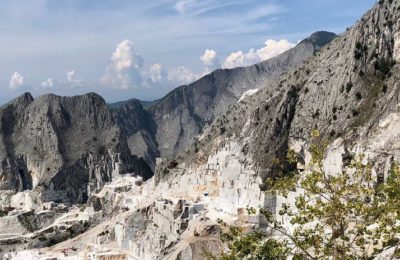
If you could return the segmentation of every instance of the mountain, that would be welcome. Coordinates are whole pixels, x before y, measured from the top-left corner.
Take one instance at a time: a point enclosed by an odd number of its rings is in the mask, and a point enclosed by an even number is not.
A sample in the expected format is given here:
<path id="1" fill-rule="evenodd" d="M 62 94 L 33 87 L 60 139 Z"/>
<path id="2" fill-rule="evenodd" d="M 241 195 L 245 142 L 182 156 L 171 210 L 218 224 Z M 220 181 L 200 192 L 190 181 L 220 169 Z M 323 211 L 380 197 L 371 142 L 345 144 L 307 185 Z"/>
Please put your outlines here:
<path id="1" fill-rule="evenodd" d="M 283 218 L 278 212 L 295 202 L 291 194 L 286 198 L 265 193 L 265 178 L 275 177 L 278 170 L 290 171 L 292 166 L 304 171 L 309 166 L 312 146 L 315 142 L 328 145 L 321 164 L 329 175 L 341 172 L 356 156 L 363 155 L 363 163 L 368 164 L 378 181 L 386 178 L 393 162 L 400 161 L 400 113 L 399 109 L 400 85 L 400 0 L 381 0 L 351 28 L 322 47 L 314 36 L 305 41 L 302 46 L 309 46 L 307 58 L 278 75 L 264 77 L 270 70 L 264 65 L 228 70 L 218 70 L 190 85 L 178 88 L 157 103 L 146 109 L 137 101 L 128 102 L 112 111 L 106 109 L 102 117 L 111 126 L 119 125 L 122 154 L 130 154 L 125 135 L 136 135 L 147 144 L 145 153 L 157 146 L 161 156 L 170 155 L 174 158 L 157 160 L 154 177 L 146 181 L 127 175 L 122 175 L 92 192 L 86 204 L 80 207 L 70 207 L 67 212 L 57 203 L 44 211 L 20 212 L 19 202 L 34 201 L 24 194 L 16 193 L 8 201 L 0 195 L 0 201 L 6 210 L 1 211 L 0 224 L 1 229 L 0 246 L 6 254 L 21 257 L 63 257 L 62 253 L 75 257 L 87 258 L 95 256 L 119 259 L 204 259 L 204 253 L 217 253 L 225 249 L 221 244 L 220 235 L 226 226 L 221 225 L 221 219 L 244 230 L 268 230 L 268 223 L 261 215 L 248 213 L 249 207 L 266 209 L 292 231 L 290 219 Z M 9 111 L 10 115 L 5 117 L 7 122 L 14 122 L 17 117 L 12 111 L 25 111 L 34 102 L 30 96 L 23 96 Z M 286 156 L 290 150 L 298 160 L 297 166 L 287 163 Z M 261 90 L 238 101 L 244 92 L 257 88 Z M 44 227 L 37 225 L 37 218 L 46 219 Z M 3 150 L 12 152 L 12 146 L 5 142 Z M 129 144 L 131 152 L 135 153 L 135 140 Z M 192 145 L 189 139 L 201 132 Z M 108 126 L 100 129 L 113 135 Z M 6 138 L 14 131 L 5 130 Z M 186 143 L 186 151 L 180 152 Z"/>
<path id="2" fill-rule="evenodd" d="M 327 143 L 327 149 L 323 159 L 323 166 L 329 174 L 339 173 L 358 155 L 364 155 L 364 161 L 370 165 L 378 180 L 386 178 L 393 162 L 400 160 L 400 114 L 399 110 L 400 80 L 400 0 L 380 1 L 351 28 L 322 48 L 308 59 L 265 85 L 260 91 L 233 104 L 212 123 L 195 142 L 188 152 L 184 152 L 169 160 L 159 161 L 152 181 L 144 183 L 133 193 L 117 193 L 123 196 L 134 196 L 139 202 L 129 206 L 132 212 L 119 220 L 122 224 L 116 228 L 104 229 L 117 237 L 118 248 L 128 255 L 143 259 L 200 259 L 201 252 L 219 252 L 223 250 L 218 239 L 220 219 L 246 229 L 255 230 L 269 226 L 261 216 L 248 214 L 246 209 L 250 207 L 267 209 L 291 229 L 290 221 L 281 217 L 278 212 L 285 206 L 294 204 L 293 197 L 266 196 L 264 179 L 274 177 L 279 169 L 290 171 L 290 167 L 307 168 L 313 143 Z M 186 97 L 194 95 L 187 86 L 164 99 L 177 100 L 176 104 L 191 104 Z M 288 151 L 293 151 L 299 162 L 296 166 L 285 163 Z M 93 237 L 90 233 L 82 234 L 81 239 Z M 164 120 L 176 118 L 167 113 Z M 78 245 L 71 240 L 67 245 Z M 165 106 L 163 111 L 168 111 L 169 106 Z M 211 80 L 209 76 L 200 80 Z M 99 250 L 90 251 L 101 254 Z M 174 127 L 172 122 L 167 127 Z"/>
<path id="3" fill-rule="evenodd" d="M 9 190 L 20 191 L 36 189 L 44 189 L 42 195 L 44 200 L 56 200 L 68 202 L 85 202 L 89 194 L 88 185 L 92 189 L 100 187 L 106 182 L 111 181 L 113 176 L 125 172 L 133 172 L 142 176 L 146 179 L 151 177 L 152 173 L 143 160 L 131 155 L 125 138 L 122 134 L 104 100 L 96 94 L 90 93 L 82 96 L 68 97 L 61 97 L 52 94 L 38 97 L 35 101 L 28 92 L 0 108 L 0 159 L 1 163 L 0 174 L 0 190 Z"/>
<path id="4" fill-rule="evenodd" d="M 109 103 L 108 106 L 112 109 L 116 109 L 127 103 L 132 102 L 137 102 L 141 104 L 142 106 L 146 108 L 158 102 L 160 100 L 146 101 L 140 100 L 133 98 L 125 101 L 121 101 L 113 103 Z"/>
<path id="5" fill-rule="evenodd" d="M 119 102 L 117 106 L 112 106 L 111 109 L 113 115 L 120 128 L 123 135 L 127 137 L 127 143 L 131 153 L 143 158 L 153 170 L 155 166 L 155 158 L 159 156 L 155 135 L 157 127 L 150 113 L 143 108 L 143 102 L 135 99 L 133 99 L 123 102 Z"/>
<path id="6" fill-rule="evenodd" d="M 199 142 L 197 149 L 209 146 L 213 141 L 233 136 L 240 142 L 248 159 L 259 176 L 263 177 L 274 176 L 276 168 L 274 160 L 284 161 L 288 150 L 295 150 L 300 160 L 307 163 L 307 151 L 311 144 L 311 132 L 318 128 L 320 141 L 337 142 L 342 143 L 343 158 L 349 157 L 352 153 L 363 151 L 370 154 L 372 162 L 378 154 L 390 154 L 395 157 L 399 155 L 393 143 L 379 144 L 380 150 L 370 143 L 373 136 L 381 131 L 382 121 L 397 112 L 399 87 L 397 83 L 400 77 L 399 68 L 399 16 L 399 1 L 381 1 L 363 17 L 359 22 L 345 33 L 333 40 L 316 55 L 297 68 L 285 74 L 276 81 L 270 83 L 258 93 L 233 106 L 224 116 L 220 117 L 206 133 L 204 139 Z M 342 157 L 335 158 L 336 165 L 343 165 Z M 397 132 L 389 131 L 387 135 L 392 136 L 390 140 L 397 136 Z M 375 161 L 375 168 L 383 170 L 381 164 Z M 380 141 L 388 140 L 386 136 Z"/>
<path id="7" fill-rule="evenodd" d="M 210 125 L 216 118 L 227 110 L 231 105 L 235 104 L 246 91 L 261 88 L 276 80 L 282 73 L 300 64 L 317 53 L 319 49 L 336 37 L 333 33 L 321 31 L 313 34 L 293 48 L 276 57 L 252 66 L 230 69 L 219 69 L 189 85 L 182 86 L 175 89 L 158 101 L 147 107 L 149 113 L 143 121 L 152 121 L 151 129 L 141 128 L 134 124 L 126 125 L 126 121 L 116 120 L 122 128 L 128 130 L 128 139 L 132 140 L 130 147 L 146 146 L 146 152 L 140 151 L 136 155 L 144 157 L 152 167 L 155 163 L 155 154 L 165 158 L 172 158 L 192 145 L 196 136 L 202 132 L 204 128 Z M 126 107 L 122 108 L 125 112 L 116 107 L 113 114 L 126 113 Z M 135 147 L 132 151 L 138 151 Z M 126 101 L 130 103 L 135 101 Z"/>

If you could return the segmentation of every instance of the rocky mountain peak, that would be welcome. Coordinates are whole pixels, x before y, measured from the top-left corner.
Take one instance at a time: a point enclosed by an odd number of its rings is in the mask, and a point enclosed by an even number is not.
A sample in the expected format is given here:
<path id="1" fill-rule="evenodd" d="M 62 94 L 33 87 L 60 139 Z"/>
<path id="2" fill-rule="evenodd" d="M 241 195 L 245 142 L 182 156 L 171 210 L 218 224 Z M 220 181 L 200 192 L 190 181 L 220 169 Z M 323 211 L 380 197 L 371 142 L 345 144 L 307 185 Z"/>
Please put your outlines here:
<path id="1" fill-rule="evenodd" d="M 30 92 L 25 92 L 25 93 L 21 95 L 7 103 L 8 104 L 3 105 L 3 107 L 11 106 L 16 107 L 25 107 L 34 101 L 34 99 Z"/>
<path id="2" fill-rule="evenodd" d="M 205 154 L 213 153 L 210 147 L 221 146 L 221 139 L 239 139 L 244 146 L 243 150 L 249 155 L 249 161 L 254 162 L 258 174 L 263 177 L 274 175 L 275 168 L 274 161 L 276 159 L 284 161 L 288 150 L 293 144 L 309 145 L 312 130 L 318 129 L 321 140 L 333 141 L 338 138 L 344 138 L 349 145 L 359 138 L 365 138 L 375 131 L 382 117 L 387 116 L 398 108 L 400 66 L 396 62 L 399 44 L 400 12 L 400 0 L 392 1 L 381 1 L 363 16 L 357 24 L 329 42 L 326 46 L 302 64 L 281 75 L 278 80 L 266 84 L 262 90 L 231 107 L 227 112 L 220 116 L 195 145 L 194 151 Z M 315 36 L 331 35 L 323 32 L 319 32 L 304 41 L 319 43 Z"/>
<path id="3" fill-rule="evenodd" d="M 204 129 L 213 123 L 215 119 L 226 112 L 230 106 L 236 103 L 246 91 L 263 88 L 273 82 L 284 72 L 297 66 L 313 56 L 318 49 L 337 36 L 333 33 L 325 32 L 317 32 L 295 47 L 272 59 L 247 67 L 228 69 L 219 69 L 190 84 L 176 88 L 163 98 L 147 107 L 148 113 L 138 112 L 142 110 L 137 101 L 126 102 L 124 107 L 121 103 L 113 104 L 113 113 L 119 125 L 128 135 L 129 144 L 131 151 L 136 152 L 138 156 L 144 157 L 151 167 L 155 166 L 155 155 L 166 158 L 171 158 L 184 151 L 194 143 L 196 136 L 202 133 Z M 143 119 L 138 120 L 129 116 L 128 110 L 137 111 L 130 113 Z M 142 151 L 136 147 L 147 147 Z M 272 93 L 275 89 L 268 89 Z"/>
<path id="4" fill-rule="evenodd" d="M 317 31 L 307 38 L 300 42 L 301 43 L 310 43 L 314 45 L 316 49 L 319 49 L 327 44 L 332 40 L 338 36 L 334 33 L 326 31 Z"/>
<path id="5" fill-rule="evenodd" d="M 264 208 L 280 219 L 292 230 L 291 221 L 277 214 L 295 202 L 293 194 L 285 198 L 264 193 L 267 179 L 290 173 L 296 168 L 299 174 L 305 173 L 311 158 L 311 144 L 322 144 L 327 150 L 320 162 L 324 170 L 341 172 L 357 155 L 362 155 L 370 171 L 385 176 L 375 176 L 377 181 L 386 177 L 394 161 L 400 161 L 400 64 L 400 0 L 381 0 L 352 27 L 339 36 L 323 31 L 315 33 L 292 49 L 275 58 L 249 67 L 216 71 L 191 84 L 179 87 L 157 102 L 145 108 L 140 100 L 131 100 L 107 107 L 103 99 L 94 94 L 68 98 L 49 95 L 32 100 L 23 97 L 18 114 L 8 106 L 0 108 L 0 190 L 13 189 L 19 191 L 38 188 L 44 191 L 44 201 L 66 202 L 66 198 L 76 198 L 75 202 L 83 202 L 86 196 L 92 195 L 83 208 L 70 210 L 63 218 L 49 217 L 48 229 L 32 225 L 36 231 L 29 230 L 29 244 L 17 240 L 26 237 L 26 229 L 19 228 L 15 235 L 0 241 L 9 249 L 49 246 L 55 237 L 61 241 L 80 233 L 84 234 L 42 251 L 37 254 L 67 252 L 67 247 L 92 255 L 112 255 L 125 258 L 129 255 L 141 259 L 195 259 L 205 251 L 215 253 L 224 250 L 218 240 L 220 219 L 255 230 L 266 228 L 265 219 L 256 214 L 247 214 L 249 207 Z M 148 179 L 148 170 L 137 157 L 132 157 L 131 153 L 143 157 L 156 171 L 154 179 L 147 181 L 127 175 L 115 180 L 114 173 L 132 171 Z M 0 221 L 1 227 L 26 225 L 26 217 L 14 211 Z M 17 194 L 3 204 L 15 205 L 26 200 Z M 296 157 L 298 163 L 294 164 L 286 159 L 289 151 Z M 84 241 L 96 241 L 101 246 L 86 246 Z M 158 156 L 173 158 L 159 160 L 156 166 L 154 160 Z M 65 224 L 76 225 L 58 229 L 53 227 Z M 108 247 L 119 249 L 114 254 Z"/>
<path id="6" fill-rule="evenodd" d="M 145 162 L 130 153 L 125 136 L 121 134 L 120 128 L 116 125 L 113 115 L 102 97 L 94 93 L 71 97 L 63 97 L 52 94 L 44 95 L 34 99 L 28 94 L 23 95 L 0 109 L 0 165 L 0 188 L 20 191 L 44 186 L 43 200 L 46 200 L 52 196 L 67 201 L 84 201 L 88 193 L 87 187 L 92 185 L 92 189 L 102 186 L 104 182 L 110 181 L 113 176 L 128 172 L 143 176 L 145 180 L 153 175 Z"/>

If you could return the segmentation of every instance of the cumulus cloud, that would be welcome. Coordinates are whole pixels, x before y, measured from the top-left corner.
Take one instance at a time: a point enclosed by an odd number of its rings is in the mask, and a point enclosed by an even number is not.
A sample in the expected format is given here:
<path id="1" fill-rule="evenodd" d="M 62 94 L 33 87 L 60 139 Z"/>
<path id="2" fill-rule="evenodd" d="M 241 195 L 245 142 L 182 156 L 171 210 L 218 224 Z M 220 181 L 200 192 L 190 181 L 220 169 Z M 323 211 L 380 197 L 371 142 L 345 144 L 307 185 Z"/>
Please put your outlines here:
<path id="1" fill-rule="evenodd" d="M 110 60 L 110 64 L 106 67 L 106 74 L 102 78 L 102 82 L 110 85 L 116 88 L 123 89 L 127 89 L 140 86 L 142 83 L 142 71 L 143 61 L 142 57 L 136 54 L 134 48 L 133 44 L 130 40 L 125 40 L 118 44 Z"/>
<path id="2" fill-rule="evenodd" d="M 196 80 L 199 76 L 194 73 L 183 66 L 179 66 L 179 67 L 168 72 L 168 80 L 180 84 L 188 84 Z"/>
<path id="3" fill-rule="evenodd" d="M 215 50 L 210 49 L 206 49 L 203 55 L 199 57 L 201 58 L 200 59 L 205 66 L 206 67 L 204 73 L 203 71 L 203 75 L 207 74 L 220 67 L 220 64 L 219 59 Z"/>
<path id="4" fill-rule="evenodd" d="M 223 68 L 232 68 L 236 67 L 247 66 L 263 61 L 270 59 L 294 47 L 296 45 L 286 40 L 281 40 L 277 41 L 269 39 L 265 43 L 265 47 L 256 50 L 254 49 L 250 49 L 249 52 L 245 53 L 242 51 L 235 52 L 229 55 L 225 60 L 222 65 Z"/>
<path id="5" fill-rule="evenodd" d="M 54 86 L 54 82 L 52 78 L 49 78 L 45 80 L 41 83 L 41 86 L 44 88 L 52 88 Z"/>
<path id="6" fill-rule="evenodd" d="M 161 64 L 157 63 L 155 64 L 153 64 L 149 69 L 149 79 L 154 83 L 160 83 L 166 79 L 167 77 L 167 73 L 166 71 Z"/>
<path id="7" fill-rule="evenodd" d="M 84 86 L 84 84 L 83 80 L 76 79 L 76 74 L 75 70 L 72 70 L 68 72 L 67 71 L 66 76 L 67 81 L 71 86 L 76 87 L 80 87 Z"/>
<path id="8" fill-rule="evenodd" d="M 289 49 L 294 48 L 295 44 L 290 42 L 287 40 L 283 40 L 275 41 L 270 39 L 265 42 L 265 47 L 258 50 L 257 49 L 257 53 L 262 61 L 267 60 L 276 56 L 284 52 Z"/>
<path id="9" fill-rule="evenodd" d="M 10 89 L 15 90 L 21 86 L 25 85 L 24 84 L 24 77 L 18 72 L 14 72 L 10 80 L 9 87 Z"/>

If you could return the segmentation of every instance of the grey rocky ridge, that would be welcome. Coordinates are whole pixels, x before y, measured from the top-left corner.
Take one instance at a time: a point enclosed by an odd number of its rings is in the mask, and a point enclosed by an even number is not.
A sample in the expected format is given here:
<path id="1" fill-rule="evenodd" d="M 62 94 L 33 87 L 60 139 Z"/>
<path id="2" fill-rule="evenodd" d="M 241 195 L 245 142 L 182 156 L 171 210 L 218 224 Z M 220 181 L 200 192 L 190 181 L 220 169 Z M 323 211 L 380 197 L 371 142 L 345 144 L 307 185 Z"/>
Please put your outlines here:
<path id="1" fill-rule="evenodd" d="M 264 193 L 263 178 L 275 175 L 277 169 L 274 161 L 285 157 L 289 149 L 294 151 L 299 159 L 298 168 L 305 168 L 310 160 L 309 148 L 312 130 L 319 129 L 321 139 L 330 141 L 323 163 L 327 171 L 334 173 L 341 170 L 355 154 L 364 154 L 375 172 L 386 174 L 393 161 L 400 161 L 400 114 L 399 110 L 400 84 L 400 0 L 381 0 L 352 27 L 320 49 L 315 50 L 303 60 L 272 76 L 271 80 L 262 77 L 258 72 L 267 71 L 266 67 L 238 68 L 238 72 L 218 70 L 193 84 L 179 88 L 145 110 L 136 100 L 113 108 L 112 122 L 117 121 L 119 138 L 115 149 L 122 154 L 135 153 L 135 144 L 140 138 L 147 146 L 138 152 L 149 161 L 155 155 L 172 159 L 158 159 L 155 165 L 155 176 L 146 181 L 136 175 L 116 175 L 112 182 L 105 182 L 91 193 L 87 204 L 64 209 L 61 204 L 41 205 L 52 210 L 35 215 L 45 217 L 48 212 L 62 216 L 56 220 L 48 216 L 47 228 L 35 225 L 36 219 L 15 210 L 4 211 L 0 225 L 13 224 L 17 234 L 3 234 L 0 243 L 4 255 L 13 257 L 36 256 L 62 257 L 66 254 L 77 259 L 108 256 L 136 259 L 203 259 L 206 252 L 216 253 L 224 249 L 219 239 L 219 219 L 245 228 L 258 229 L 268 225 L 261 216 L 247 214 L 247 207 L 264 207 L 275 213 L 286 203 L 292 203 L 291 199 L 269 196 Z M 2 205 L 13 205 L 22 201 L 32 201 L 21 193 L 14 194 L 7 199 L 1 199 Z M 32 98 L 26 95 L 14 107 L 25 111 L 31 106 Z M 261 90 L 238 101 L 246 90 L 257 88 Z M 66 230 L 61 237 L 54 236 L 54 230 Z M 209 87 L 221 82 L 221 92 Z M 7 176 L 5 184 L 20 183 Z M 147 120 L 128 119 L 131 113 Z M 196 126 L 186 131 L 180 131 L 186 124 Z M 239 93 L 229 89 L 238 82 L 234 89 L 242 89 Z M 110 110 L 104 108 L 105 117 L 111 115 Z M 170 128 L 176 130 L 176 136 L 166 130 Z M 188 136 L 196 137 L 192 146 Z M 112 134 L 112 128 L 100 128 Z M 16 131 L 5 131 L 7 137 Z M 250 81 L 243 75 L 253 75 Z M 5 152 L 19 149 L 4 148 Z M 205 110 L 206 105 L 212 107 L 211 111 Z M 16 247 L 18 252 L 8 252 Z M 36 243 L 25 242 L 28 238 Z M 39 250 L 34 248 L 52 246 Z M 163 132 L 166 138 L 159 136 Z"/>
<path id="2" fill-rule="evenodd" d="M 219 69 L 205 76 L 191 84 L 176 88 L 161 99 L 151 104 L 146 104 L 146 112 L 140 110 L 140 102 L 136 100 L 112 104 L 113 112 L 116 116 L 118 123 L 128 136 L 129 144 L 133 154 L 144 157 L 152 168 L 155 164 L 155 159 L 158 155 L 163 158 L 172 158 L 191 146 L 195 140 L 195 137 L 211 124 L 216 118 L 225 112 L 229 106 L 237 102 L 246 91 L 260 89 L 274 81 L 283 73 L 310 58 L 322 47 L 337 36 L 333 33 L 321 31 L 313 34 L 299 43 L 293 48 L 276 57 L 252 66 L 230 69 Z"/>
<path id="3" fill-rule="evenodd" d="M 147 179 L 151 177 L 152 173 L 143 160 L 130 155 L 126 140 L 123 136 L 104 100 L 96 94 L 92 93 L 75 97 L 61 97 L 53 95 L 45 95 L 34 100 L 30 94 L 26 93 L 0 108 L 1 126 L 0 136 L 1 176 L 0 186 L 2 190 L 22 191 L 29 190 L 40 190 L 44 201 L 51 200 L 61 202 L 85 202 L 89 195 L 88 186 L 92 189 L 101 187 L 104 183 L 112 180 L 112 176 L 125 172 L 135 172 Z"/>

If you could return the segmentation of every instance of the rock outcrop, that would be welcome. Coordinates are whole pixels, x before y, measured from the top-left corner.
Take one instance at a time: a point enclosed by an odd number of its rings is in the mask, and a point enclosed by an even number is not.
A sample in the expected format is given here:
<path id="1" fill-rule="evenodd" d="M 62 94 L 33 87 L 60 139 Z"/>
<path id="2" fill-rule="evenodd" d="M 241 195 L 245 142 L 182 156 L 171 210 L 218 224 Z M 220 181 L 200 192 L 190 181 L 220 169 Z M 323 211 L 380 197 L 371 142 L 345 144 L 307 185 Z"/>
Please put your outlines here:
<path id="1" fill-rule="evenodd" d="M 62 97 L 54 95 L 45 95 L 34 100 L 30 94 L 26 93 L 0 108 L 0 159 L 1 163 L 0 178 L 0 189 L 18 191 L 37 189 L 43 189 L 43 200 L 48 200 L 70 202 L 85 202 L 88 195 L 88 186 L 92 189 L 99 188 L 106 182 L 111 181 L 112 176 L 127 172 L 133 172 L 147 179 L 153 175 L 143 160 L 130 155 L 127 143 L 105 102 L 99 95 L 91 93 L 82 96 L 70 97 Z"/>
<path id="2" fill-rule="evenodd" d="M 255 171 L 262 177 L 274 174 L 274 160 L 285 161 L 285 157 L 290 146 L 295 143 L 303 143 L 305 150 L 310 143 L 311 131 L 317 129 L 320 133 L 320 140 L 326 140 L 331 143 L 338 138 L 343 138 L 348 150 L 358 142 L 368 143 L 370 137 L 378 128 L 380 121 L 397 110 L 400 88 L 398 83 L 400 77 L 399 66 L 396 62 L 396 34 L 400 27 L 400 18 L 399 1 L 381 1 L 362 18 L 357 24 L 346 32 L 333 40 L 307 61 L 268 85 L 255 94 L 232 106 L 227 113 L 217 119 L 213 125 L 203 134 L 193 151 L 207 151 L 213 140 L 220 140 L 221 136 L 229 137 L 233 136 L 243 145 L 246 152 L 254 163 Z M 302 149 L 299 159 L 304 161 L 306 151 Z M 388 132 L 389 136 L 395 132 Z"/>
<path id="3" fill-rule="evenodd" d="M 264 87 L 273 82 L 283 73 L 300 64 L 312 56 L 322 47 L 331 41 L 337 35 L 327 32 L 317 32 L 301 42 L 297 46 L 274 58 L 249 67 L 229 69 L 219 69 L 189 85 L 179 87 L 169 93 L 162 99 L 146 105 L 148 113 L 144 111 L 139 100 L 131 100 L 111 105 L 118 123 L 128 136 L 128 143 L 134 154 L 145 158 L 149 164 L 154 168 L 156 155 L 165 158 L 171 158 L 193 145 L 194 138 L 199 134 L 232 105 L 238 101 L 246 91 Z"/>
<path id="4" fill-rule="evenodd" d="M 278 170 L 290 170 L 292 166 L 303 170 L 310 160 L 309 147 L 314 140 L 328 142 L 327 152 L 322 165 L 333 173 L 341 170 L 356 154 L 365 154 L 364 159 L 370 163 L 378 179 L 384 179 L 392 161 L 400 161 L 400 114 L 399 110 L 400 88 L 400 65 L 396 63 L 398 59 L 398 33 L 400 26 L 400 0 L 381 0 L 353 27 L 323 47 L 308 59 L 270 81 L 257 74 L 256 66 L 251 69 L 259 79 L 255 81 L 236 77 L 233 72 L 219 70 L 191 85 L 180 88 L 149 109 L 156 125 L 155 135 L 161 155 L 172 155 L 182 149 L 189 136 L 199 133 L 201 128 L 211 124 L 196 140 L 190 150 L 170 160 L 158 160 L 154 177 L 142 183 L 138 178 L 114 180 L 92 194 L 87 206 L 96 210 L 101 219 L 100 223 L 77 237 L 42 251 L 50 257 L 67 248 L 75 248 L 75 255 L 96 256 L 105 254 L 136 259 L 193 259 L 207 250 L 223 250 L 218 239 L 219 218 L 246 229 L 268 228 L 266 221 L 261 216 L 248 214 L 247 207 L 264 207 L 277 215 L 282 205 L 294 202 L 294 197 L 281 198 L 264 194 L 264 179 L 275 175 Z M 228 110 L 223 113 L 224 100 L 215 86 L 224 83 L 232 101 Z M 240 95 L 229 88 L 236 80 L 238 89 L 260 89 L 255 93 L 248 95 L 238 102 Z M 289 149 L 299 158 L 297 166 L 285 162 Z M 31 99 L 22 97 L 21 107 L 30 107 Z M 201 101 L 211 108 L 210 112 L 203 107 L 195 106 Z M 319 137 L 311 138 L 311 133 L 318 130 Z M 167 129 L 174 129 L 178 135 L 168 134 Z M 289 219 L 281 219 L 284 225 L 290 225 Z M 211 106 L 217 99 L 220 106 Z M 165 139 L 158 136 L 165 131 Z M 142 108 L 133 107 L 136 112 Z M 211 119 L 222 113 L 216 120 Z M 38 252 L 28 251 L 31 255 Z"/>
<path id="5" fill-rule="evenodd" d="M 174 90 L 154 105 L 149 109 L 157 125 L 156 140 L 159 146 L 161 157 L 172 157 L 183 151 L 191 145 L 194 141 L 194 137 L 202 132 L 203 128 L 209 126 L 217 117 L 226 112 L 229 106 L 234 104 L 247 90 L 261 88 L 276 80 L 281 74 L 295 67 L 314 55 L 316 51 L 336 37 L 336 34 L 325 32 L 318 32 L 304 40 L 292 49 L 276 57 L 266 61 L 249 67 L 230 69 L 219 69 L 189 85 L 180 87 Z"/>
<path id="6" fill-rule="evenodd" d="M 155 167 L 155 158 L 159 157 L 158 147 L 155 136 L 157 127 L 156 124 L 148 111 L 144 109 L 141 101 L 134 99 L 132 99 L 127 101 L 112 105 L 111 110 L 115 119 L 121 130 L 121 132 L 127 139 L 127 143 L 131 153 L 143 158 L 153 170 Z"/>

